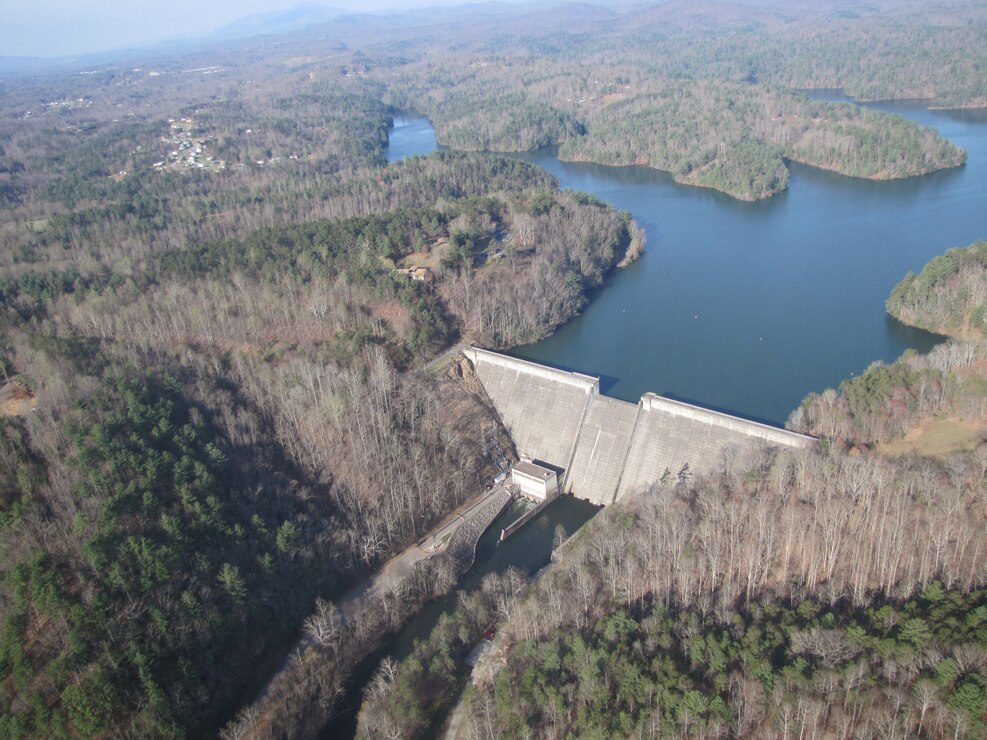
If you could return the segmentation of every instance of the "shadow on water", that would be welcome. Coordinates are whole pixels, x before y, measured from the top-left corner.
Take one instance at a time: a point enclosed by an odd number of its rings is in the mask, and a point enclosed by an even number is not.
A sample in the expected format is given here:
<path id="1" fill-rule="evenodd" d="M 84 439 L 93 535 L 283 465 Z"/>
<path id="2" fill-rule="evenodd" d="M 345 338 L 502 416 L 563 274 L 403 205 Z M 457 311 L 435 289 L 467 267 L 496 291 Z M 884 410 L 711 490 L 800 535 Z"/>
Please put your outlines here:
<path id="1" fill-rule="evenodd" d="M 850 176 L 795 161 L 785 160 L 794 182 L 797 178 L 800 183 L 812 182 L 821 186 L 841 189 L 845 194 L 876 195 L 882 198 L 907 199 L 918 199 L 929 193 L 936 192 L 962 176 L 965 165 L 944 169 L 918 176 L 888 180 L 869 180 Z"/>
<path id="2" fill-rule="evenodd" d="M 987 124 L 987 108 L 972 108 L 968 109 L 936 109 L 936 112 L 942 115 L 958 122 L 976 124 Z"/>
<path id="3" fill-rule="evenodd" d="M 912 349 L 923 354 L 927 353 L 937 346 L 948 341 L 948 337 L 902 323 L 890 314 L 885 314 L 885 322 L 889 336 L 905 349 Z"/>

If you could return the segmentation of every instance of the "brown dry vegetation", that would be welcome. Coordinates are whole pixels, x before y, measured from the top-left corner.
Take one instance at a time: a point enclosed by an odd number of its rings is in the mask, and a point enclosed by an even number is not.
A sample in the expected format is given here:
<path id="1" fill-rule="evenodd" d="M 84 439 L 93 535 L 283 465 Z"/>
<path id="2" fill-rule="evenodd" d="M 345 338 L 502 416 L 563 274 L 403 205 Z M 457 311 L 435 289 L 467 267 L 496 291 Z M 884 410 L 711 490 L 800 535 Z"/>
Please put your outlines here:
<path id="1" fill-rule="evenodd" d="M 957 419 L 930 419 L 919 423 L 899 439 L 882 443 L 875 448 L 878 453 L 892 457 L 898 457 L 903 455 L 935 457 L 944 458 L 962 452 L 971 452 L 987 442 L 987 430 L 982 423 L 972 423 Z"/>
<path id="2" fill-rule="evenodd" d="M 0 387 L 0 416 L 25 416 L 37 407 L 37 401 L 34 394 L 14 379 Z"/>

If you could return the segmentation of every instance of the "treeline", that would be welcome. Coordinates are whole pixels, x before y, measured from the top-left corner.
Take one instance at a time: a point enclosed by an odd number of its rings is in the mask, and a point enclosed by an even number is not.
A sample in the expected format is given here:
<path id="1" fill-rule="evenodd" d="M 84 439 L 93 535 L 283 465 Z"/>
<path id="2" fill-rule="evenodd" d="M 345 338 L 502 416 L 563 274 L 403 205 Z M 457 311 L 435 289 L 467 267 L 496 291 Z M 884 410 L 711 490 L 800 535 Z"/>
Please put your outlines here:
<path id="1" fill-rule="evenodd" d="M 395 210 L 383 214 L 262 230 L 244 237 L 156 254 L 136 277 L 110 277 L 77 292 L 75 282 L 55 283 L 40 295 L 54 322 L 70 332 L 139 344 L 189 342 L 223 351 L 245 346 L 261 353 L 299 349 L 343 363 L 361 357 L 364 347 L 381 346 L 395 365 L 405 367 L 429 356 L 457 337 L 501 348 L 538 340 L 582 309 L 588 292 L 631 250 L 638 249 L 644 238 L 631 221 L 599 203 L 580 195 L 531 191 L 515 196 L 447 201 L 441 209 Z M 416 282 L 396 272 L 395 266 L 414 253 L 433 262 L 434 283 Z M 15 293 L 14 307 L 23 314 L 26 299 Z"/>
<path id="2" fill-rule="evenodd" d="M 987 242 L 979 242 L 966 248 L 950 250 L 930 261 L 917 276 L 910 272 L 893 290 L 887 302 L 887 312 L 903 323 L 931 331 L 963 339 L 978 339 L 984 337 L 987 305 Z"/>
<path id="3" fill-rule="evenodd" d="M 549 101 L 533 99 L 516 85 L 504 86 L 504 79 L 488 78 L 476 85 L 437 87 L 430 85 L 422 90 L 422 97 L 404 95 L 411 105 L 427 115 L 435 127 L 440 142 L 454 149 L 470 151 L 529 151 L 561 142 L 581 132 L 582 126 L 571 114 L 561 111 Z"/>
<path id="4" fill-rule="evenodd" d="M 549 335 L 560 325 L 578 313 L 586 303 L 588 291 L 601 285 L 606 274 L 621 261 L 638 253 L 643 246 L 645 235 L 626 214 L 619 215 L 590 197 L 575 193 L 565 193 L 556 197 L 546 192 L 529 201 L 528 212 L 515 210 L 510 216 L 510 241 L 504 245 L 492 244 L 486 251 L 493 251 L 492 265 L 482 270 L 459 269 L 456 275 L 440 284 L 439 293 L 462 327 L 462 333 L 485 346 L 503 348 L 534 342 Z"/>
<path id="5" fill-rule="evenodd" d="M 857 100 L 929 99 L 931 104 L 946 108 L 983 107 L 987 102 L 987 80 L 975 71 L 982 65 L 985 34 L 982 3 L 972 3 L 962 8 L 942 3 L 931 3 L 923 7 L 918 15 L 890 17 L 894 12 L 856 18 L 832 18 L 822 30 L 814 21 L 795 25 L 758 49 L 748 48 L 757 60 L 752 67 L 764 79 L 796 88 L 840 88 Z"/>
<path id="6" fill-rule="evenodd" d="M 554 187 L 557 182 L 544 171 L 513 159 L 441 152 L 426 158 L 414 158 L 392 166 L 378 174 L 365 173 L 352 180 L 329 179 L 306 199 L 280 200 L 264 190 L 240 209 L 221 214 L 212 206 L 173 192 L 171 198 L 146 201 L 141 197 L 120 205 L 101 205 L 52 216 L 35 232 L 8 222 L 4 226 L 14 237 L 8 263 L 0 268 L 0 287 L 5 305 L 14 306 L 22 317 L 41 313 L 45 303 L 57 295 L 109 283 L 118 284 L 142 272 L 144 260 L 155 261 L 157 252 L 174 255 L 191 246 L 199 253 L 223 241 L 256 233 L 273 234 L 277 229 L 288 230 L 301 222 L 354 217 L 406 208 L 417 209 L 432 207 L 439 201 Z"/>
<path id="7" fill-rule="evenodd" d="M 82 372 L 63 389 L 74 403 L 60 408 L 47 403 L 27 422 L 5 421 L 6 435 L 29 433 L 30 442 L 14 454 L 6 448 L 5 463 L 18 469 L 4 506 L 0 668 L 3 714 L 0 723 L 4 737 L 96 735 L 112 730 L 149 736 L 185 734 L 217 723 L 237 700 L 256 657 L 286 636 L 286 626 L 303 617 L 313 592 L 333 589 L 341 567 L 317 544 L 332 536 L 329 502 L 312 498 L 301 482 L 291 480 L 290 467 L 275 444 L 245 440 L 235 426 L 249 423 L 258 433 L 267 426 L 256 408 L 237 404 L 231 393 L 186 370 L 181 376 L 132 370 L 102 355 L 94 342 L 49 342 L 40 355 L 81 372 L 79 361 L 106 381 Z"/>
<path id="8" fill-rule="evenodd" d="M 933 737 L 980 737 L 984 729 L 984 646 L 987 642 L 987 593 L 946 591 L 933 582 L 918 597 L 863 610 L 832 609 L 811 598 L 794 604 L 759 598 L 726 622 L 697 607 L 670 610 L 659 605 L 616 610 L 577 632 L 558 630 L 513 644 L 507 664 L 495 680 L 469 691 L 471 714 L 465 737 L 542 736 L 727 736 L 818 736 L 830 733 L 856 733 L 863 736 L 910 733 Z"/>
<path id="9" fill-rule="evenodd" d="M 134 263 L 160 251 L 181 249 L 204 242 L 226 239 L 266 227 L 283 227 L 307 221 L 365 215 L 400 208 L 432 207 L 441 198 L 481 197 L 493 193 L 555 187 L 555 180 L 544 171 L 516 160 L 441 152 L 426 158 L 415 158 L 380 170 L 361 170 L 350 178 L 320 172 L 316 166 L 300 164 L 291 173 L 269 168 L 256 172 L 232 170 L 215 173 L 150 173 L 133 177 L 135 193 L 33 221 L 27 225 L 7 221 L 2 232 L 7 250 L 0 262 L 0 270 L 14 278 L 39 269 L 73 270 L 88 275 L 99 264 L 111 264 L 120 272 L 132 271 Z"/>
<path id="10" fill-rule="evenodd" d="M 914 732 L 979 737 L 985 717 L 985 560 L 980 544 L 985 520 L 979 501 L 983 465 L 974 457 L 955 459 L 948 466 L 930 462 L 893 463 L 877 458 L 808 451 L 723 459 L 720 471 L 687 484 L 656 488 L 599 515 L 500 627 L 499 665 L 480 665 L 468 703 L 470 737 L 497 737 L 527 731 L 540 736 L 699 734 L 737 735 Z"/>

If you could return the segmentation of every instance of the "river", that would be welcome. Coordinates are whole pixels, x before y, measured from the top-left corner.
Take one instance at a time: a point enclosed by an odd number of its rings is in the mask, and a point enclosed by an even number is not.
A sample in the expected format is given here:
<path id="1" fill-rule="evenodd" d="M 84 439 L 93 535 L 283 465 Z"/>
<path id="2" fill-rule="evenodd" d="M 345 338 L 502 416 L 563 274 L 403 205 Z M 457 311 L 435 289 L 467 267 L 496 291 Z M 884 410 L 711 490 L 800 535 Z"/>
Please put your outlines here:
<path id="1" fill-rule="evenodd" d="M 950 248 L 987 238 L 987 111 L 929 111 L 918 101 L 872 104 L 935 129 L 969 153 L 966 166 L 906 180 L 870 182 L 792 163 L 789 190 L 764 202 L 745 203 L 711 190 L 678 185 L 668 175 L 645 167 L 618 168 L 592 164 L 559 162 L 551 149 L 516 156 L 541 166 L 557 177 L 562 187 L 587 192 L 632 215 L 648 234 L 647 250 L 635 264 L 614 274 L 581 314 L 545 341 L 513 351 L 520 357 L 599 376 L 605 393 L 633 402 L 648 390 L 780 426 L 808 393 L 836 386 L 843 379 L 861 372 L 874 360 L 892 361 L 908 348 L 927 352 L 940 338 L 902 325 L 885 314 L 884 303 L 894 285 L 909 271 L 919 271 L 928 260 Z M 426 119 L 408 114 L 395 120 L 388 155 L 391 161 L 436 149 L 434 133 Z M 843 100 L 838 93 L 824 92 L 813 96 Z"/>
<path id="2" fill-rule="evenodd" d="M 515 504 L 497 519 L 478 542 L 475 564 L 448 595 L 427 604 L 409 620 L 401 630 L 387 639 L 381 647 L 357 666 L 345 688 L 346 694 L 336 717 L 321 733 L 320 737 L 330 740 L 355 736 L 357 715 L 362 696 L 362 689 L 374 675 L 381 660 L 388 655 L 399 661 L 411 653 L 416 640 L 426 639 L 441 615 L 455 607 L 460 590 L 471 591 L 480 588 L 483 577 L 492 572 L 503 572 L 513 565 L 531 576 L 550 561 L 556 527 L 561 525 L 567 534 L 572 534 L 598 511 L 598 507 L 570 496 L 558 498 L 504 543 L 498 542 L 500 530 L 526 511 L 523 504 Z"/>

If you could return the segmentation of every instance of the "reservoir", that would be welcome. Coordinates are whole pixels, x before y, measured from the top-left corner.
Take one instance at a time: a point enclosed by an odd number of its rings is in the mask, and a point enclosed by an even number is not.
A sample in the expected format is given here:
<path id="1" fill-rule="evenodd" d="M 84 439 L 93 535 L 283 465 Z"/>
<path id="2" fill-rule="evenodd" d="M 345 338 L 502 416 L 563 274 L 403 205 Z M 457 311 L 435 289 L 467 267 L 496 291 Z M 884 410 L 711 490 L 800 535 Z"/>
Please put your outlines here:
<path id="1" fill-rule="evenodd" d="M 871 105 L 932 127 L 969 153 L 966 166 L 906 180 L 879 182 L 860 180 L 793 163 L 789 190 L 766 201 L 748 204 L 711 190 L 678 185 L 666 174 L 647 168 L 560 162 L 550 150 L 514 155 L 548 169 L 563 187 L 590 193 L 618 209 L 629 211 L 649 237 L 644 256 L 631 266 L 615 272 L 580 315 L 543 342 L 513 350 L 519 357 L 602 377 L 601 391 L 634 402 L 647 390 L 780 426 L 807 393 L 837 386 L 842 379 L 861 372 L 874 360 L 892 361 L 908 348 L 927 351 L 941 338 L 903 326 L 886 315 L 883 304 L 897 281 L 943 251 L 987 238 L 987 111 L 929 111 L 919 101 Z M 388 153 L 390 161 L 436 149 L 434 133 L 424 117 L 396 117 Z"/>
<path id="2" fill-rule="evenodd" d="M 876 106 L 934 127 L 970 154 L 965 167 L 902 181 L 870 183 L 791 163 L 791 189 L 763 203 L 743 203 L 717 192 L 677 185 L 666 174 L 642 167 L 619 168 L 559 161 L 551 150 L 515 155 L 551 171 L 562 187 L 587 192 L 632 215 L 649 236 L 645 255 L 630 267 L 616 271 L 590 301 L 584 312 L 543 342 L 513 350 L 520 357 L 601 377 L 601 391 L 635 403 L 648 390 L 780 426 L 807 393 L 833 386 L 877 360 L 892 361 L 908 348 L 927 351 L 942 338 L 901 325 L 885 315 L 884 302 L 897 281 L 943 251 L 987 237 L 987 112 L 931 112 L 914 102 Z M 503 544 L 497 544 L 499 530 L 522 513 L 516 506 L 504 513 L 480 540 L 475 564 L 450 595 L 427 605 L 354 670 L 337 716 L 321 731 L 324 738 L 353 737 L 363 689 L 385 656 L 404 659 L 456 602 L 458 591 L 478 589 L 484 575 L 514 566 L 531 574 L 549 562 L 556 526 L 571 534 L 596 513 L 595 506 L 563 496 Z M 396 116 L 387 154 L 390 162 L 438 149 L 431 125 L 419 115 Z"/>

